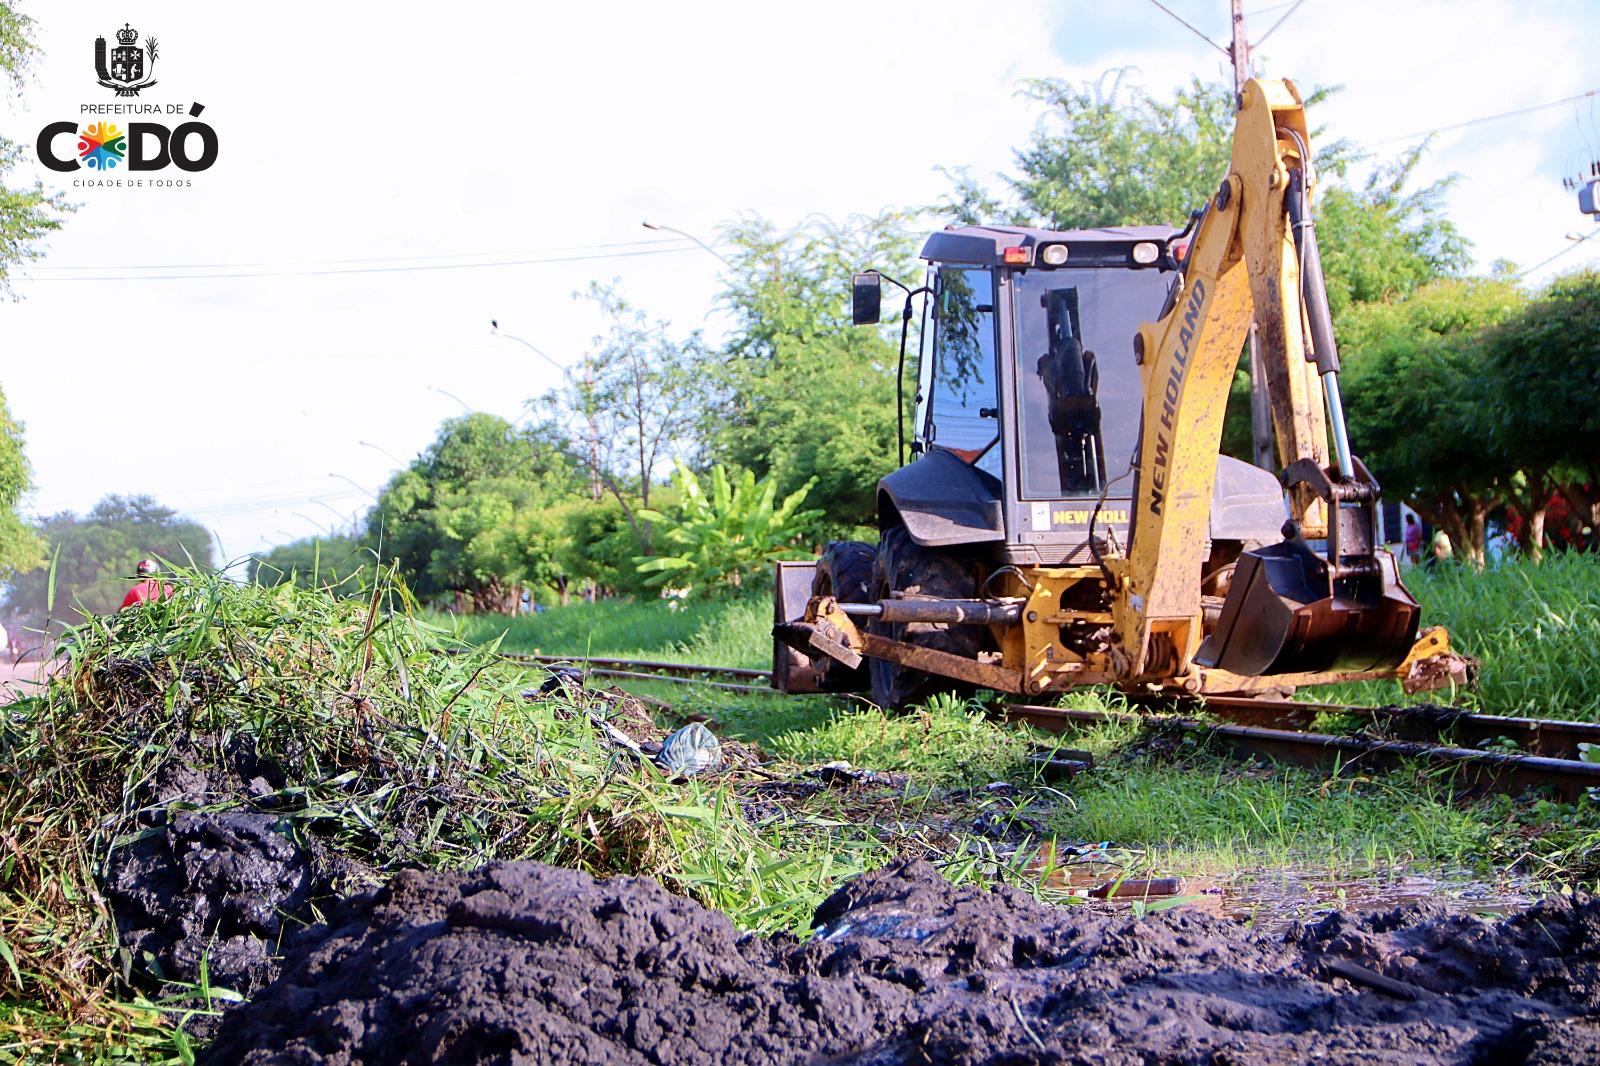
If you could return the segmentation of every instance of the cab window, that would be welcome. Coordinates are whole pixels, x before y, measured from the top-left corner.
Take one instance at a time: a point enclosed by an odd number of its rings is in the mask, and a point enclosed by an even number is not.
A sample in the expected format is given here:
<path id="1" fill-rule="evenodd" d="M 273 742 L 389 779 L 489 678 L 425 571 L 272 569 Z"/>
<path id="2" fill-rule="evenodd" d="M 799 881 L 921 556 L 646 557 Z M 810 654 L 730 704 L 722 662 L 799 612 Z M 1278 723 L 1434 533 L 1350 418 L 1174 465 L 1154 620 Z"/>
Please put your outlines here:
<path id="1" fill-rule="evenodd" d="M 995 348 L 994 281 L 990 270 L 978 268 L 944 268 L 939 271 L 934 303 L 933 356 L 934 361 L 928 417 L 924 435 L 930 443 L 999 478 L 1001 470 Z"/>

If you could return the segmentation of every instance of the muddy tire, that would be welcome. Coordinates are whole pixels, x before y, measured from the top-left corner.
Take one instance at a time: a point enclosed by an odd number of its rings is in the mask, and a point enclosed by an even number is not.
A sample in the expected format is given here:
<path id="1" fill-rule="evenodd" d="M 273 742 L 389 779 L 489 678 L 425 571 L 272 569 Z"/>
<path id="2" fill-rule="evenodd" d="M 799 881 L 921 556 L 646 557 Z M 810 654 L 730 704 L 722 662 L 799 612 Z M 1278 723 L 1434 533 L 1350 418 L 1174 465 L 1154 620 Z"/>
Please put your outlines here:
<path id="1" fill-rule="evenodd" d="M 871 600 L 890 600 L 895 592 L 908 599 L 976 598 L 978 590 L 972 561 L 956 553 L 920 547 L 914 543 L 904 527 L 896 526 L 884 531 L 875 559 Z M 955 680 L 910 669 L 873 658 L 869 660 L 873 701 L 883 708 L 900 708 L 942 691 L 968 691 L 971 687 Z M 869 621 L 869 631 L 887 638 L 971 658 L 978 654 L 983 633 L 981 627 L 940 623 L 887 623 L 875 618 Z"/>
<path id="2" fill-rule="evenodd" d="M 820 556 L 812 588 L 812 596 L 832 596 L 842 603 L 870 603 L 875 559 L 877 550 L 873 545 L 855 541 L 832 541 L 826 545 Z M 869 683 L 866 665 L 853 670 L 838 662 L 821 657 L 826 664 L 822 679 L 823 691 L 856 692 L 865 690 Z"/>

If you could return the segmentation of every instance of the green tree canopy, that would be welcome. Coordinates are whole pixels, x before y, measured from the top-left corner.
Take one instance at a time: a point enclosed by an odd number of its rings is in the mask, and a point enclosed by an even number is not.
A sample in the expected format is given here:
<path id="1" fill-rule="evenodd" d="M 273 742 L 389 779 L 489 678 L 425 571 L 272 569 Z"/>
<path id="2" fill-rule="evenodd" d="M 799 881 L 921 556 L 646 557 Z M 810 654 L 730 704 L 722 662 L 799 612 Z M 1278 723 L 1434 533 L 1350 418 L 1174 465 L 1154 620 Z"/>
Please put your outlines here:
<path id="1" fill-rule="evenodd" d="M 1600 271 L 1590 269 L 1556 279 L 1516 314 L 1501 321 L 1482 337 L 1483 417 L 1496 453 L 1513 458 L 1522 476 L 1523 497 L 1517 508 L 1533 520 L 1530 548 L 1537 551 L 1542 531 L 1539 514 L 1552 491 L 1562 493 L 1590 528 L 1600 528 Z"/>
<path id="2" fill-rule="evenodd" d="M 899 323 L 891 301 L 883 329 L 851 326 L 849 293 L 852 274 L 872 267 L 915 287 L 921 269 L 915 258 L 917 239 L 906 212 L 887 211 L 876 216 L 853 216 L 840 224 L 816 217 L 789 231 L 756 217 L 727 226 L 721 237 L 734 248 L 724 300 L 739 326 L 719 358 L 708 368 L 718 386 L 718 400 L 703 431 L 710 457 L 775 480 L 777 494 L 787 497 L 814 478 L 817 486 L 810 498 L 823 508 L 827 527 L 833 530 L 874 523 L 876 481 L 898 465 L 894 416 Z M 908 367 L 908 414 L 914 376 Z"/>
<path id="3" fill-rule="evenodd" d="M 24 452 L 21 426 L 11 417 L 4 395 L 0 392 L 0 580 L 34 566 L 40 561 L 42 546 L 38 533 L 21 518 L 19 510 L 23 498 L 30 486 L 30 467 Z"/>
<path id="4" fill-rule="evenodd" d="M 1019 175 L 1005 179 L 1027 216 L 1064 230 L 1133 224 L 1180 223 L 1214 193 L 1230 162 L 1233 121 L 1233 87 L 1196 80 L 1175 92 L 1171 101 L 1156 99 L 1139 87 L 1126 85 L 1127 70 L 1109 72 L 1097 82 L 1076 85 L 1053 78 L 1027 81 L 1023 94 L 1048 106 L 1051 121 L 1041 124 L 1027 146 L 1015 152 Z"/>
<path id="5" fill-rule="evenodd" d="M 270 586 L 293 582 L 303 587 L 313 585 L 334 590 L 338 595 L 355 595 L 361 592 L 360 575 L 376 563 L 372 553 L 365 548 L 359 536 L 352 534 L 336 534 L 332 536 L 309 537 L 274 547 L 268 552 L 252 556 L 247 566 L 247 580 L 253 583 Z"/>
<path id="6" fill-rule="evenodd" d="M 16 264 L 37 257 L 36 241 L 61 226 L 61 216 L 68 208 L 61 194 L 48 194 L 41 183 L 10 185 L 4 178 L 26 157 L 26 146 L 0 135 L 0 295 L 10 294 L 10 269 Z M 0 391 L 0 580 L 37 564 L 41 542 L 20 516 L 19 506 L 30 485 L 31 470 L 23 451 L 22 426 L 13 419 Z M 0 77 L 15 92 L 21 90 L 36 51 L 31 40 L 33 22 L 6 0 L 0 0 Z"/>
<path id="7" fill-rule="evenodd" d="M 0 136 L 0 294 L 10 294 L 10 268 L 16 264 L 38 257 L 36 242 L 60 227 L 63 213 L 70 209 L 61 193 L 48 193 L 40 182 L 11 185 L 4 180 L 10 171 L 27 158 L 29 146 Z M 22 14 L 9 0 L 0 0 L 0 80 L 9 81 L 12 92 L 20 92 L 29 72 L 36 49 L 32 42 L 33 20 Z"/>
<path id="8" fill-rule="evenodd" d="M 84 517 L 66 511 L 42 520 L 39 531 L 47 546 L 48 562 L 18 574 L 5 597 L 5 612 L 30 627 L 41 628 L 48 618 L 70 624 L 78 620 L 80 611 L 99 614 L 114 612 L 135 580 L 136 563 L 147 557 L 180 565 L 214 566 L 213 540 L 208 530 L 148 496 L 107 495 Z"/>
<path id="9" fill-rule="evenodd" d="M 538 513 L 581 492 L 583 481 L 563 441 L 539 430 L 519 429 L 495 415 L 474 413 L 445 421 L 432 446 L 386 485 L 369 517 L 364 543 L 378 551 L 383 560 L 397 562 L 403 576 L 420 598 L 453 596 L 479 610 L 514 611 L 524 585 L 550 580 L 549 564 L 556 548 L 539 539 Z"/>
<path id="10" fill-rule="evenodd" d="M 1496 385 L 1484 374 L 1481 332 L 1519 313 L 1527 299 L 1509 280 L 1443 280 L 1425 284 L 1401 300 L 1354 305 L 1341 320 L 1344 388 L 1353 448 L 1361 454 L 1388 495 L 1401 497 L 1428 520 L 1442 526 L 1470 557 L 1482 560 L 1487 516 L 1504 500 L 1517 466 L 1516 459 L 1493 445 L 1487 402 Z"/>

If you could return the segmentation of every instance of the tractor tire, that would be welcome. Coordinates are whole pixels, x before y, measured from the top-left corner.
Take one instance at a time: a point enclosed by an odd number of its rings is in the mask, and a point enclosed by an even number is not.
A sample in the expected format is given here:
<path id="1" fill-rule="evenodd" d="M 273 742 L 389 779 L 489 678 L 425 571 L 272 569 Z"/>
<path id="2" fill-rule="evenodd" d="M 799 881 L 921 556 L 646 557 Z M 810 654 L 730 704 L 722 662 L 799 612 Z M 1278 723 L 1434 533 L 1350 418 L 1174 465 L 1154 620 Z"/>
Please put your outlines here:
<path id="1" fill-rule="evenodd" d="M 896 526 L 884 531 L 876 556 L 871 599 L 875 601 L 894 598 L 915 599 L 975 598 L 979 592 L 972 562 L 956 553 L 917 546 L 903 526 Z M 944 691 L 970 692 L 970 684 L 908 668 L 884 660 L 869 659 L 873 701 L 885 709 L 897 709 Z M 983 630 L 978 626 L 937 623 L 887 623 L 875 617 L 869 621 L 869 631 L 886 638 L 975 659 L 981 645 Z"/>
<path id="2" fill-rule="evenodd" d="M 831 596 L 843 603 L 870 603 L 876 548 L 869 543 L 853 541 L 831 541 L 826 545 L 819 558 L 812 589 L 812 596 Z M 823 692 L 857 692 L 865 690 L 869 683 L 866 665 L 853 670 L 842 663 L 821 657 L 826 664 L 821 679 Z"/>

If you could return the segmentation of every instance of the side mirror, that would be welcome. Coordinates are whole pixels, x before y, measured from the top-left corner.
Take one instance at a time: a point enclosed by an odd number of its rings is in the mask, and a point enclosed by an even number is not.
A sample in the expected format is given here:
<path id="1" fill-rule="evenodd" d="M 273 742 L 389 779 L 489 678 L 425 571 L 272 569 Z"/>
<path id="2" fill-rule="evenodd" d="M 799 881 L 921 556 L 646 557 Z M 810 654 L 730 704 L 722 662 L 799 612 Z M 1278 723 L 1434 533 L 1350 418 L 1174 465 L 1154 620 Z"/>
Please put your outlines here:
<path id="1" fill-rule="evenodd" d="M 881 319 L 881 276 L 875 273 L 854 274 L 852 282 L 852 321 L 854 325 L 877 324 Z"/>

